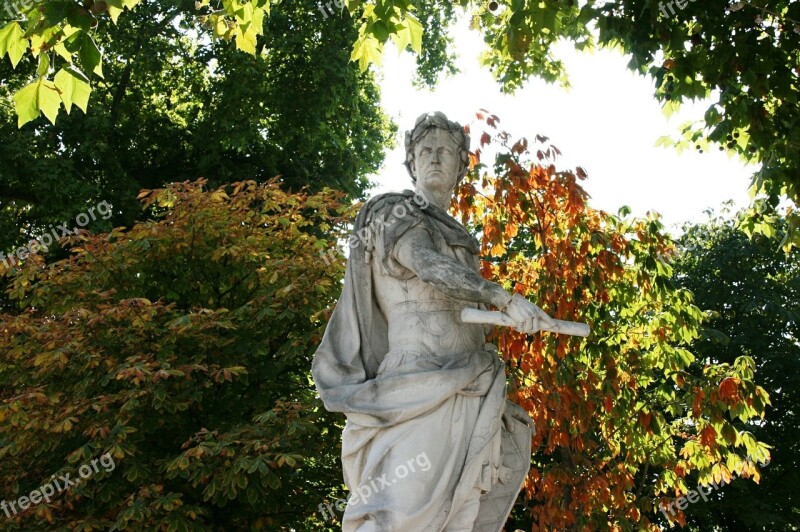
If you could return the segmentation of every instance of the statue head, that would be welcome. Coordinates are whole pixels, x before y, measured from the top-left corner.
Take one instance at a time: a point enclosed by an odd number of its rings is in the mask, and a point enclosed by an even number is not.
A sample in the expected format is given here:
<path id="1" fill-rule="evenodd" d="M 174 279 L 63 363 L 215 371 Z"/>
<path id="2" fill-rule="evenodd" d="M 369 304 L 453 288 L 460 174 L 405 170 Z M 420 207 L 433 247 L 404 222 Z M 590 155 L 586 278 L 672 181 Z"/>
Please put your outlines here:
<path id="1" fill-rule="evenodd" d="M 452 191 L 469 169 L 469 155 L 470 139 L 461 125 L 450 120 L 441 112 L 423 114 L 418 117 L 412 130 L 406 132 L 405 139 L 406 159 L 405 163 L 414 184 L 420 179 L 423 186 L 434 185 L 434 182 L 441 182 L 441 186 L 449 186 Z"/>

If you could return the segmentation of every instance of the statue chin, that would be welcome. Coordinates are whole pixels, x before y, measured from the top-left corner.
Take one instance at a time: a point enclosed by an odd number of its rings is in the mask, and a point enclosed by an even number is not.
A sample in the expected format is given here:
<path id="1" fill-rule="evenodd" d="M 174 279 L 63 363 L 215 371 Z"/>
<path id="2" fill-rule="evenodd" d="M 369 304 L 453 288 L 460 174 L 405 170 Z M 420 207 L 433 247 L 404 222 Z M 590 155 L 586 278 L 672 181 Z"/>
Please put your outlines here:
<path id="1" fill-rule="evenodd" d="M 428 185 L 436 183 L 444 183 L 455 182 L 455 176 L 449 176 L 441 171 L 437 171 L 427 174 L 423 179 L 422 177 L 421 183 Z"/>

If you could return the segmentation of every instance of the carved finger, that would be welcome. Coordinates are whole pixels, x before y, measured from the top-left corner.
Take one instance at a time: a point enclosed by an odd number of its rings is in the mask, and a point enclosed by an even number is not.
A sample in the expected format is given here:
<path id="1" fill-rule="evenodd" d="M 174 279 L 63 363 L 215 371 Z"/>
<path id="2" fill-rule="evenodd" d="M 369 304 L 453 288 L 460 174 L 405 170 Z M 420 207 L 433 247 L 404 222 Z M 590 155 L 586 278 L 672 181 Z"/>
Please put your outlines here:
<path id="1" fill-rule="evenodd" d="M 540 308 L 537 305 L 537 314 L 539 318 L 544 323 L 546 327 L 553 328 L 556 326 L 555 320 L 546 313 Z"/>

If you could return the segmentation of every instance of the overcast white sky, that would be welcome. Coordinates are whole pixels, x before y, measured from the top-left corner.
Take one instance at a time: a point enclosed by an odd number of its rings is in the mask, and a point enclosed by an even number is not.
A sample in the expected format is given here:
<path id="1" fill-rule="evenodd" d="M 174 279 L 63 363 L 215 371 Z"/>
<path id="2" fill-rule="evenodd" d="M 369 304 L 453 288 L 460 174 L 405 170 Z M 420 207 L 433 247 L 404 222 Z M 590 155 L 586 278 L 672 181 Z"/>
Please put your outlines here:
<path id="1" fill-rule="evenodd" d="M 514 95 L 501 94 L 497 84 L 477 60 L 483 45 L 479 35 L 460 23 L 455 31 L 460 55 L 458 63 L 461 73 L 441 82 L 435 91 L 416 91 L 411 83 L 415 59 L 409 54 L 398 55 L 394 49 L 387 49 L 382 70 L 382 106 L 400 127 L 396 149 L 388 153 L 384 167 L 374 179 L 379 186 L 372 192 L 410 188 L 410 181 L 403 165 L 403 134 L 423 112 L 442 111 L 451 119 L 463 123 L 469 123 L 478 109 L 485 108 L 502 119 L 500 126 L 514 137 L 544 135 L 562 151 L 559 168 L 584 167 L 590 176 L 582 184 L 592 197 L 590 205 L 614 213 L 623 205 L 631 207 L 635 215 L 643 215 L 649 210 L 660 212 L 666 225 L 706 219 L 702 211 L 731 198 L 741 207 L 748 203 L 747 187 L 754 167 L 748 167 L 714 148 L 701 154 L 689 149 L 679 155 L 675 149 L 655 147 L 656 140 L 663 135 L 677 136 L 678 126 L 687 121 L 701 118 L 708 104 L 687 105 L 676 115 L 667 120 L 653 94 L 653 80 L 628 71 L 626 58 L 616 51 L 576 52 L 567 44 L 557 49 L 570 77 L 571 87 L 568 91 L 535 79 Z"/>

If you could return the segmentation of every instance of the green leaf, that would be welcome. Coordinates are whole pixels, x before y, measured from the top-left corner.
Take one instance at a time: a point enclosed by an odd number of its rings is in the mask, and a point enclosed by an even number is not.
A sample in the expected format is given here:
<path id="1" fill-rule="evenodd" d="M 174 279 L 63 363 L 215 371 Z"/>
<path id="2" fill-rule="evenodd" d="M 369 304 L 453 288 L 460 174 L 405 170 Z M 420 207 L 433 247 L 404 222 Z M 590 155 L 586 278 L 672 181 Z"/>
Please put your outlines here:
<path id="1" fill-rule="evenodd" d="M 362 0 L 346 0 L 345 5 L 348 11 L 351 16 L 355 14 L 357 10 L 361 7 Z"/>
<path id="2" fill-rule="evenodd" d="M 377 20 L 370 26 L 372 34 L 377 38 L 379 42 L 385 42 L 389 38 L 390 32 L 385 22 L 381 20 Z"/>
<path id="3" fill-rule="evenodd" d="M 421 53 L 422 39 L 423 31 L 421 23 L 414 17 L 407 13 L 405 20 L 405 25 L 410 33 L 410 39 L 412 50 L 418 54 Z"/>
<path id="4" fill-rule="evenodd" d="M 76 9 L 75 3 L 68 0 L 53 0 L 45 2 L 41 2 L 38 8 L 46 27 L 51 27 L 57 25 Z"/>
<path id="5" fill-rule="evenodd" d="M 141 1 L 139 0 L 107 0 L 108 12 L 114 23 L 116 25 L 119 16 L 125 8 L 132 9 Z"/>
<path id="6" fill-rule="evenodd" d="M 102 78 L 103 77 L 102 66 L 102 54 L 94 40 L 88 33 L 82 32 L 80 38 L 80 44 L 79 57 L 85 72 L 92 72 Z"/>
<path id="7" fill-rule="evenodd" d="M 39 116 L 38 99 L 38 82 L 34 82 L 20 90 L 14 95 L 15 105 L 15 109 L 18 116 L 18 127 L 22 127 L 26 123 L 33 120 Z"/>
<path id="8" fill-rule="evenodd" d="M 61 100 L 59 92 L 54 83 L 42 77 L 17 92 L 14 96 L 16 112 L 18 116 L 18 128 L 38 117 L 40 111 L 46 116 L 51 123 L 55 124 L 59 108 L 61 104 Z"/>
<path id="9" fill-rule="evenodd" d="M 382 58 L 382 45 L 373 35 L 365 34 L 359 37 L 354 46 L 351 56 L 351 61 L 358 61 L 360 70 L 366 71 L 370 63 L 380 65 Z"/>
<path id="10" fill-rule="evenodd" d="M 24 37 L 24 33 L 18 22 L 14 21 L 6 25 L 0 32 L 0 59 L 8 52 L 13 67 L 15 68 L 28 48 L 29 40 Z"/>
<path id="11" fill-rule="evenodd" d="M 257 36 L 251 29 L 251 28 L 244 32 L 239 28 L 237 28 L 235 41 L 237 49 L 241 50 L 255 56 L 256 50 Z"/>
<path id="12" fill-rule="evenodd" d="M 73 66 L 69 65 L 58 72 L 54 79 L 54 84 L 59 91 L 67 113 L 69 113 L 73 104 L 79 107 L 85 113 L 87 109 L 89 97 L 92 90 L 87 77 L 79 70 Z"/>
<path id="13" fill-rule="evenodd" d="M 50 65 L 50 61 L 48 53 L 43 53 L 39 55 L 39 60 L 37 70 L 37 74 L 40 76 L 46 76 L 49 70 Z"/>

